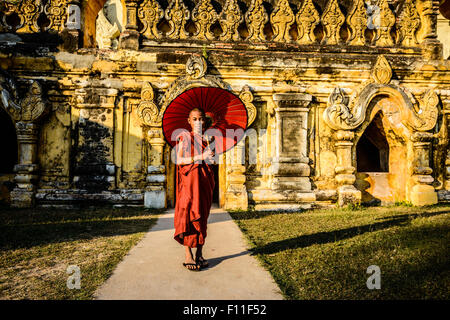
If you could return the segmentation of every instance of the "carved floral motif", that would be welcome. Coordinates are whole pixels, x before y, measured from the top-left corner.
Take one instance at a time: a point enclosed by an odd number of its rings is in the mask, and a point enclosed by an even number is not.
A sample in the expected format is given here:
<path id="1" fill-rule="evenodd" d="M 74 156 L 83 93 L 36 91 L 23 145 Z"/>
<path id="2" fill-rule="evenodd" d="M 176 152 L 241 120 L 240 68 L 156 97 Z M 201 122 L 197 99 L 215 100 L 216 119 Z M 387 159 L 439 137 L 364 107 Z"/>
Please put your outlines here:
<path id="1" fill-rule="evenodd" d="M 337 0 L 330 0 L 327 4 L 322 17 L 322 22 L 324 26 L 325 35 L 323 41 L 324 44 L 335 45 L 340 43 L 341 39 L 339 32 L 341 27 L 345 21 L 345 17 L 339 7 Z"/>
<path id="2" fill-rule="evenodd" d="M 313 32 L 316 25 L 320 22 L 320 18 L 319 14 L 314 5 L 312 0 L 305 0 L 296 16 L 296 20 L 297 24 L 298 32 L 297 42 L 300 44 L 310 44 L 315 42 L 316 38 Z"/>
<path id="3" fill-rule="evenodd" d="M 289 4 L 288 0 L 282 0 L 277 2 L 277 5 L 274 10 L 270 16 L 274 32 L 274 36 L 272 41 L 281 42 L 291 42 L 291 37 L 289 33 L 290 26 L 295 22 L 295 17 L 293 12 Z"/>
<path id="4" fill-rule="evenodd" d="M 144 26 L 143 30 L 141 31 L 146 38 L 151 39 L 158 39 L 162 38 L 162 34 L 157 28 L 158 22 L 164 17 L 164 13 L 157 0 L 145 0 L 138 9 L 138 16 L 141 20 Z"/>
<path id="5" fill-rule="evenodd" d="M 365 37 L 364 33 L 367 25 L 367 19 L 368 19 L 366 11 L 364 4 L 364 0 L 355 0 L 352 8 L 347 18 L 347 23 L 350 29 L 349 44 L 352 45 L 365 45 Z"/>
<path id="6" fill-rule="evenodd" d="M 399 17 L 399 35 L 401 40 L 401 44 L 405 46 L 416 46 L 417 42 L 415 34 L 420 25 L 420 19 L 415 3 L 411 0 L 406 0 L 403 5 L 403 9 Z"/>
<path id="7" fill-rule="evenodd" d="M 392 75 L 392 69 L 389 63 L 386 58 L 382 55 L 380 55 L 377 59 L 377 60 L 371 74 L 372 78 L 375 82 L 376 83 L 383 84 L 387 84 L 391 81 Z"/>
<path id="8" fill-rule="evenodd" d="M 395 16 L 389 7 L 389 4 L 387 0 L 380 0 L 379 4 L 380 12 L 379 21 L 380 25 L 376 28 L 377 32 L 375 39 L 375 44 L 379 46 L 392 46 L 394 43 L 392 38 L 390 32 L 396 21 Z"/>
<path id="9" fill-rule="evenodd" d="M 238 5 L 237 0 L 227 0 L 219 17 L 220 22 L 223 32 L 221 36 L 220 35 L 220 40 L 227 41 L 240 41 L 241 39 L 238 30 L 239 25 L 243 22 L 244 18 L 242 14 Z"/>
<path id="10" fill-rule="evenodd" d="M 37 21 L 39 15 L 43 10 L 42 0 L 22 0 L 14 2 L 10 1 L 5 3 L 6 7 L 5 16 L 3 17 L 5 22 L 5 17 L 15 13 L 17 14 L 20 20 L 19 24 L 16 30 L 17 33 L 31 33 L 40 31 Z"/>
<path id="11" fill-rule="evenodd" d="M 207 69 L 207 65 L 206 61 L 202 56 L 194 55 L 189 58 L 187 63 L 186 66 L 186 72 L 187 76 L 191 79 L 198 79 L 204 77 L 206 73 Z"/>
<path id="12" fill-rule="evenodd" d="M 253 42 L 260 42 L 265 41 L 264 29 L 264 25 L 270 20 L 264 8 L 263 4 L 263 0 L 252 0 L 250 7 L 245 15 L 245 19 L 247 24 L 249 34 L 246 40 Z"/>
<path id="13" fill-rule="evenodd" d="M 168 22 L 170 26 L 170 30 L 166 36 L 171 39 L 185 39 L 188 37 L 188 33 L 185 30 L 185 23 L 189 20 L 190 16 L 190 12 L 182 0 L 172 0 L 167 8 L 165 12 L 165 17 Z"/>
<path id="14" fill-rule="evenodd" d="M 218 18 L 218 15 L 211 4 L 210 0 L 200 0 L 194 9 L 192 13 L 192 19 L 196 25 L 197 31 L 194 35 L 194 37 L 200 40 L 214 40 L 214 35 L 210 29 L 211 25 L 215 23 Z"/>
<path id="15" fill-rule="evenodd" d="M 161 119 L 158 118 L 159 112 L 158 108 L 154 102 L 154 90 L 149 82 L 145 82 L 142 88 L 141 95 L 141 101 L 138 106 L 137 111 L 138 116 L 141 120 L 144 125 L 151 126 L 161 126 Z"/>
<path id="16" fill-rule="evenodd" d="M 65 27 L 65 23 L 67 15 L 66 12 L 67 0 L 49 0 L 45 6 L 44 11 L 49 19 L 50 23 L 47 29 L 52 29 L 61 32 Z"/>
<path id="17" fill-rule="evenodd" d="M 257 110 L 253 103 L 252 103 L 254 98 L 249 86 L 245 85 L 241 91 L 239 95 L 239 97 L 244 104 L 247 110 L 248 116 L 247 127 L 249 127 L 254 121 L 256 117 Z"/>

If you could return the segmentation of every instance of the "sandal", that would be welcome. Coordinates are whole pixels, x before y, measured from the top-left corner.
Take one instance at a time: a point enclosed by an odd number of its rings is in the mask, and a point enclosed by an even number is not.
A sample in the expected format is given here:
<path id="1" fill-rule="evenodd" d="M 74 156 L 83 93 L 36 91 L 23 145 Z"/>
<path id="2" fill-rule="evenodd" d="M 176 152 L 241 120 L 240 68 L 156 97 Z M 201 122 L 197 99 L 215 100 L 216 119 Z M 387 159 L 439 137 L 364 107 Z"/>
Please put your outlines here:
<path id="1" fill-rule="evenodd" d="M 191 271 L 199 271 L 200 269 L 200 265 L 197 263 L 183 263 L 183 266 L 187 269 Z M 190 268 L 193 266 L 194 266 L 194 268 Z"/>
<path id="2" fill-rule="evenodd" d="M 196 262 L 200 267 L 201 268 L 205 268 L 209 266 L 209 264 L 207 260 L 202 257 L 198 257 L 197 259 L 196 257 Z"/>

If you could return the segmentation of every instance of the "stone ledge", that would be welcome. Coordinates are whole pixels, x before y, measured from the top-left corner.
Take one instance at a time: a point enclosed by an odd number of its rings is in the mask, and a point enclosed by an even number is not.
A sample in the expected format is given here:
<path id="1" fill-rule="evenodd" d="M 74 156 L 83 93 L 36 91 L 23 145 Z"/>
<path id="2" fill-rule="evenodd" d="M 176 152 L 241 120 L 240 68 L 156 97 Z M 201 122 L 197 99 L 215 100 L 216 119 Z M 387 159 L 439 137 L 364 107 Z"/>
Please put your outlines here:
<path id="1" fill-rule="evenodd" d="M 120 190 L 112 192 L 104 191 L 100 193 L 89 193 L 85 190 L 58 190 L 38 189 L 35 198 L 36 206 L 41 207 L 75 208 L 79 206 L 88 205 L 100 205 L 108 204 L 116 206 L 144 206 L 144 191 L 140 190 Z"/>
<path id="2" fill-rule="evenodd" d="M 438 202 L 450 202 L 450 190 L 439 190 L 437 193 L 438 198 Z"/>

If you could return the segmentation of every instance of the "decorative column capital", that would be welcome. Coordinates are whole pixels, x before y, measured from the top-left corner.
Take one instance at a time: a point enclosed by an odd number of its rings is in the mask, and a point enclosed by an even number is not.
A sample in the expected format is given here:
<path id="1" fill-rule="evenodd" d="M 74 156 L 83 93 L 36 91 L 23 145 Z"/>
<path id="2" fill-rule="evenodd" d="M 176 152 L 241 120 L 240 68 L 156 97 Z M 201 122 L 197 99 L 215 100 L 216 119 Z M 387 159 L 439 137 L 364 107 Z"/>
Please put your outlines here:
<path id="1" fill-rule="evenodd" d="M 276 106 L 274 111 L 279 112 L 287 112 L 292 111 L 296 112 L 303 111 L 308 111 L 310 105 L 312 101 L 312 95 L 308 94 L 300 93 L 278 93 L 273 95 L 273 100 Z M 306 110 L 300 110 L 304 108 Z"/>

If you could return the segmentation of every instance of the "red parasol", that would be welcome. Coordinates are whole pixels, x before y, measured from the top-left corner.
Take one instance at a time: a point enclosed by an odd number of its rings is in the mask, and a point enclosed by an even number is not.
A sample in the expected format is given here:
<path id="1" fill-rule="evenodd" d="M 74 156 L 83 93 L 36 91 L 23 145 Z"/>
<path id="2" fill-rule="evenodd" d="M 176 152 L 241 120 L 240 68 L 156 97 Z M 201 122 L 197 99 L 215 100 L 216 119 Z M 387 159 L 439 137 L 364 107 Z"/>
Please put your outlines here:
<path id="1" fill-rule="evenodd" d="M 174 99 L 165 110 L 162 121 L 163 133 L 166 140 L 173 148 L 176 143 L 176 133 L 178 129 L 184 129 L 190 132 L 191 128 L 187 120 L 192 109 L 197 108 L 202 109 L 205 113 L 207 117 L 211 117 L 212 124 L 204 134 L 214 137 L 214 153 L 220 154 L 232 148 L 240 141 L 244 134 L 247 126 L 247 111 L 241 100 L 236 96 L 230 92 L 224 89 L 212 87 L 195 87 L 184 92 Z"/>

